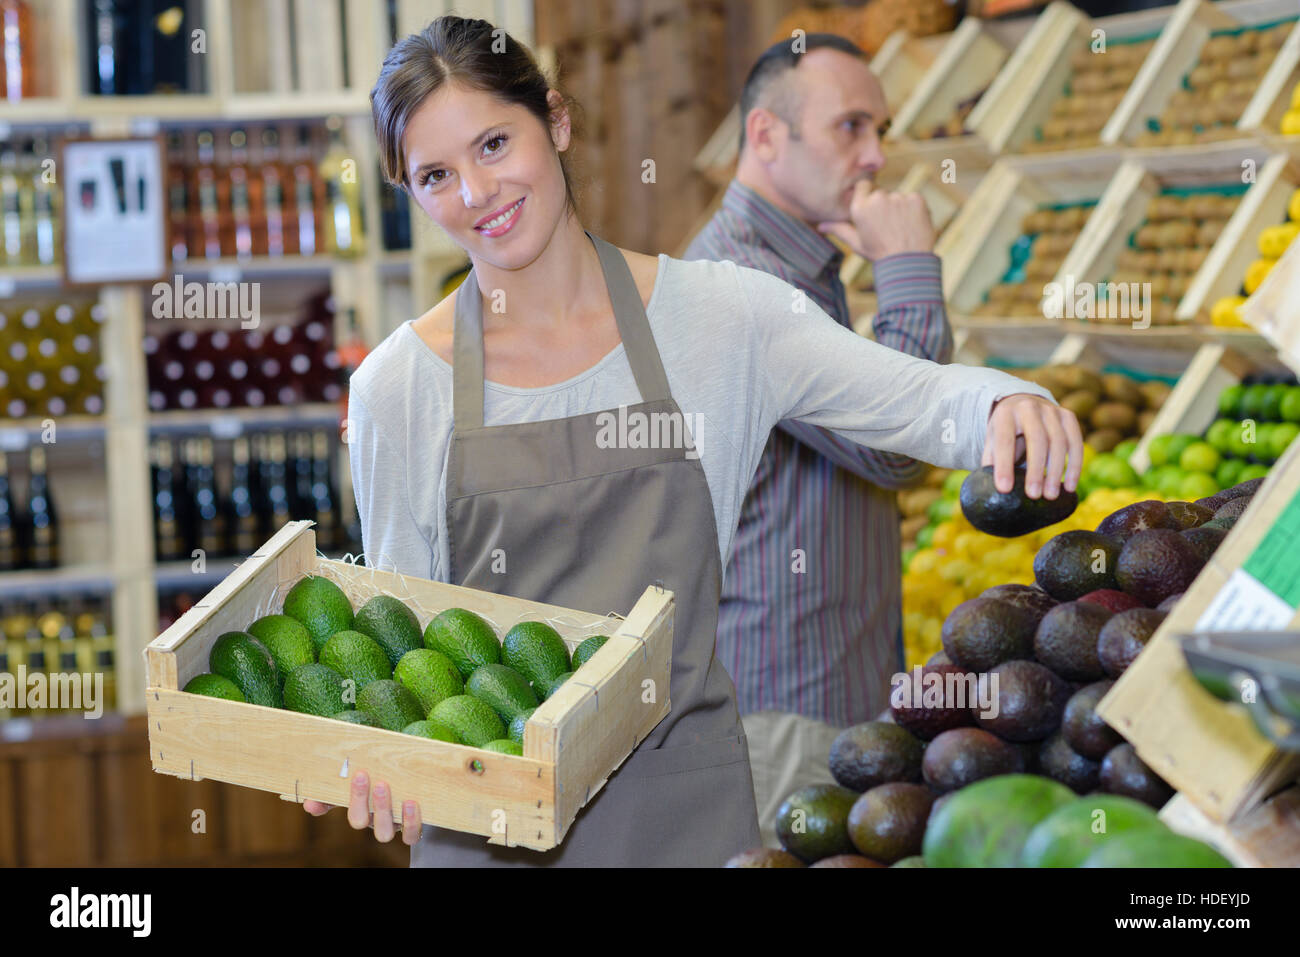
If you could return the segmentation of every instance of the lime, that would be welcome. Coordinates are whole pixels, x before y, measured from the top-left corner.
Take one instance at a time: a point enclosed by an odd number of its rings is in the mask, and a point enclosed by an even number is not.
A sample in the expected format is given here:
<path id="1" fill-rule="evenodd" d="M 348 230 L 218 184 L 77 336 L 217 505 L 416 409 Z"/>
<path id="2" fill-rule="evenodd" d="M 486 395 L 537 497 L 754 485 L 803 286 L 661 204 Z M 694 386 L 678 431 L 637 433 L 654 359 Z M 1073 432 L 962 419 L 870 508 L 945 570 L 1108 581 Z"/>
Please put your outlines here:
<path id="1" fill-rule="evenodd" d="M 934 525 L 929 525 L 919 531 L 916 537 L 916 543 L 919 548 L 928 548 L 931 544 L 934 533 Z"/>
<path id="2" fill-rule="evenodd" d="M 941 498 L 931 503 L 927 510 L 927 517 L 933 522 L 942 522 L 951 518 L 958 507 L 958 500 L 949 498 Z"/>
<path id="3" fill-rule="evenodd" d="M 1288 422 L 1300 422 L 1300 385 L 1295 386 L 1288 386 L 1280 405 L 1281 418 Z"/>
<path id="4" fill-rule="evenodd" d="M 1138 444 L 1137 440 L 1129 439 L 1119 443 L 1112 451 L 1113 455 L 1127 462 L 1136 450 Z"/>
<path id="5" fill-rule="evenodd" d="M 1263 406 L 1270 388 L 1267 384 L 1258 383 L 1245 387 L 1240 405 L 1239 414 L 1244 418 L 1249 418 L 1263 420 Z"/>
<path id="6" fill-rule="evenodd" d="M 1228 443 L 1231 454 L 1238 458 L 1247 459 L 1254 455 L 1257 442 L 1256 424 L 1253 420 L 1247 419 L 1238 422 L 1237 426 L 1229 436 Z"/>
<path id="7" fill-rule="evenodd" d="M 944 497 L 949 497 L 954 498 L 959 495 L 961 486 L 965 479 L 970 473 L 965 470 L 954 470 L 945 477 L 942 486 L 942 493 Z"/>
<path id="8" fill-rule="evenodd" d="M 1187 446 L 1180 455 L 1178 462 L 1179 466 L 1186 471 L 1205 473 L 1211 476 L 1221 461 L 1220 453 L 1208 443 L 1203 441 L 1193 443 Z"/>
<path id="9" fill-rule="evenodd" d="M 1167 499 L 1178 499 L 1182 494 L 1182 486 L 1189 473 L 1176 466 L 1166 466 L 1168 470 L 1157 481 L 1156 489 Z"/>
<path id="10" fill-rule="evenodd" d="M 1261 418 L 1269 422 L 1277 422 L 1282 420 L 1281 405 L 1288 391 L 1288 386 L 1281 384 L 1275 384 L 1268 387 L 1261 404 Z"/>
<path id="11" fill-rule="evenodd" d="M 1136 487 L 1139 482 L 1138 474 L 1126 460 L 1111 454 L 1097 456 L 1092 462 L 1091 480 L 1095 483 L 1108 488 L 1129 488 Z"/>
<path id="12" fill-rule="evenodd" d="M 1225 417 L 1232 417 L 1241 415 L 1239 411 L 1245 388 L 1242 384 L 1235 384 L 1225 388 L 1220 394 L 1218 402 L 1219 413 Z"/>
<path id="13" fill-rule="evenodd" d="M 1148 454 L 1151 465 L 1158 468 L 1167 464 L 1170 459 L 1169 448 L 1174 438 L 1172 434 L 1154 436 L 1149 444 L 1148 449 Z"/>
<path id="14" fill-rule="evenodd" d="M 1230 449 L 1229 443 L 1231 434 L 1237 427 L 1237 422 L 1231 419 L 1221 418 L 1212 423 L 1206 432 L 1205 439 L 1213 449 L 1222 454 L 1227 453 Z"/>
<path id="15" fill-rule="evenodd" d="M 1192 472 L 1185 477 L 1179 486 L 1178 491 L 1179 497 L 1187 501 L 1193 501 L 1213 495 L 1220 491 L 1220 487 L 1213 477 L 1203 472 Z"/>
<path id="16" fill-rule="evenodd" d="M 1140 483 L 1140 487 L 1146 489 L 1155 489 L 1157 485 L 1159 476 L 1164 466 L 1157 468 L 1149 468 L 1139 476 Z"/>
<path id="17" fill-rule="evenodd" d="M 1238 484 L 1243 483 L 1258 478 L 1263 478 L 1267 476 L 1269 472 L 1268 466 L 1259 464 L 1247 464 L 1241 471 L 1238 477 Z"/>
<path id="18" fill-rule="evenodd" d="M 1274 459 L 1279 458 L 1300 433 L 1300 426 L 1293 422 L 1286 422 L 1273 425 L 1269 440 L 1271 449 Z"/>
<path id="19" fill-rule="evenodd" d="M 1258 462 L 1271 463 L 1276 459 L 1272 449 L 1272 437 L 1277 424 L 1265 422 L 1261 422 L 1256 428 L 1256 440 L 1253 450 L 1253 456 Z"/>
<path id="20" fill-rule="evenodd" d="M 1240 481 L 1240 474 L 1247 464 L 1244 460 L 1236 458 L 1225 458 L 1220 464 L 1214 475 L 1216 483 L 1222 488 L 1230 488 Z"/>

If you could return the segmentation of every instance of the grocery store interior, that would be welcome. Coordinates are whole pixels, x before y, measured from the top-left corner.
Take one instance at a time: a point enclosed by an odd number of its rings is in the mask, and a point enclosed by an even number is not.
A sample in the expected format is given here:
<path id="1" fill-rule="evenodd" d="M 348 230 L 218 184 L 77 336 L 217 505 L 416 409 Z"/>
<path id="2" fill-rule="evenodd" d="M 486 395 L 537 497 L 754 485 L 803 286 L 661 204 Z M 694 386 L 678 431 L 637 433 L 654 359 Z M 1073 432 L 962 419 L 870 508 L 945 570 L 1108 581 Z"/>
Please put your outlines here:
<path id="1" fill-rule="evenodd" d="M 1298 529 L 1300 316 L 1300 12 L 1294 0 L 1096 0 L 875 0 L 835 3 L 800 0 L 0 0 L 0 673 L 103 674 L 102 716 L 0 693 L 0 866 L 408 866 L 410 850 L 258 788 L 156 772 L 146 724 L 146 648 L 291 520 L 311 520 L 317 551 L 334 560 L 363 552 L 344 427 L 350 374 L 385 337 L 453 291 L 469 270 L 466 255 L 402 192 L 382 180 L 369 93 L 392 43 L 448 12 L 487 19 L 530 48 L 551 82 L 581 105 L 574 158 L 583 224 L 624 249 L 678 256 L 718 210 L 737 167 L 740 89 L 760 52 L 800 32 L 841 34 L 865 51 L 891 113 L 876 188 L 919 193 L 933 223 L 955 362 L 997 368 L 1043 386 L 1080 420 L 1086 445 L 1078 508 L 1065 520 L 1010 538 L 980 532 L 962 511 L 963 473 L 934 468 L 899 494 L 903 666 L 963 665 L 952 623 L 992 587 L 1042 586 L 1057 535 L 1095 530 L 1117 511 L 1144 502 L 1202 502 L 1161 529 L 1200 527 L 1197 587 L 1142 595 L 1112 582 L 1103 618 L 1141 608 L 1125 648 L 1055 668 L 1049 649 L 1022 655 L 1061 689 L 1054 719 L 1040 733 L 992 735 L 1014 769 L 1039 770 L 1074 793 L 1124 795 L 1239 866 L 1300 865 L 1300 711 L 1295 650 L 1206 652 L 1203 670 L 1245 657 L 1279 663 L 1283 693 L 1258 706 L 1197 680 L 1173 632 L 1248 627 L 1297 636 L 1297 587 L 1261 571 L 1267 549 Z M 780 851 L 752 852 L 764 867 L 851 856 L 872 866 L 919 859 L 934 797 L 959 786 L 930 769 L 935 733 L 967 733 L 965 712 L 943 728 L 918 719 L 901 777 L 859 777 L 840 813 L 841 842 L 816 848 L 781 830 Z M 910 833 L 871 843 L 857 794 L 878 786 L 928 791 Z M 871 261 L 847 248 L 840 274 L 855 331 L 871 336 L 877 301 Z M 1268 597 L 1233 619 L 1214 600 L 1245 573 Z M 832 769 L 839 794 L 805 796 L 810 813 L 824 813 L 854 776 Z M 870 734 L 837 741 L 830 755 L 874 746 Z"/>

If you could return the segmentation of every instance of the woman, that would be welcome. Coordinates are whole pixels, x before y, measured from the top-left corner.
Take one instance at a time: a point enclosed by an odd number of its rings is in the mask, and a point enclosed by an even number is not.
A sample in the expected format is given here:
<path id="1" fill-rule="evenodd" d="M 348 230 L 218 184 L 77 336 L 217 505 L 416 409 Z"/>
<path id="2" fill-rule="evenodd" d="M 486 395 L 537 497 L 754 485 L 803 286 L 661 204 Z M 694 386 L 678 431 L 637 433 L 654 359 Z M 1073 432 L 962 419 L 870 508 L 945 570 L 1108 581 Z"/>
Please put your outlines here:
<path id="1" fill-rule="evenodd" d="M 677 596 L 670 712 L 583 810 L 559 848 L 546 853 L 489 846 L 482 837 L 426 827 L 422 835 L 418 807 L 404 801 L 402 834 L 415 866 L 501 864 L 626 865 L 717 864 L 759 842 L 748 760 L 730 679 L 712 655 L 722 566 L 735 530 L 738 510 L 772 426 L 788 417 L 827 427 L 856 442 L 960 468 L 993 462 L 1004 490 L 1023 446 L 1030 494 L 1053 497 L 1076 484 L 1083 450 L 1078 423 L 1040 389 L 992 370 L 940 366 L 893 352 L 847 332 L 781 280 L 727 263 L 685 262 L 617 249 L 585 233 L 576 213 L 562 157 L 571 140 L 569 112 L 523 48 L 485 22 L 444 16 L 390 51 L 371 96 L 383 171 L 468 253 L 474 269 L 459 290 L 382 342 L 351 379 L 349 447 L 367 560 L 404 573 L 600 613 L 629 610 L 646 585 L 660 580 Z M 356 774 L 348 820 L 386 842 L 394 836 L 389 789 Z M 627 439 L 645 421 L 686 425 L 686 441 L 646 443 Z M 628 430 L 610 430 L 611 412 Z"/>

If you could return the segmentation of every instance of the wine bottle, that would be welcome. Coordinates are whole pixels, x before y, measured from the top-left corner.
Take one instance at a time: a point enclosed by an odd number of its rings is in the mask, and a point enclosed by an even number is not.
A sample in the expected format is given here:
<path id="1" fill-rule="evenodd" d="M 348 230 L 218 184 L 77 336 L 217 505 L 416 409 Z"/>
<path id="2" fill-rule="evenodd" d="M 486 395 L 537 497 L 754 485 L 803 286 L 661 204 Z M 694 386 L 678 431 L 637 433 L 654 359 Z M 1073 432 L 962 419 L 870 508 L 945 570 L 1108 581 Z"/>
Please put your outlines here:
<path id="1" fill-rule="evenodd" d="M 7 455 L 0 450 L 0 571 L 11 571 L 23 567 L 23 547 L 19 513 L 14 498 L 8 470 Z"/>
<path id="2" fill-rule="evenodd" d="M 262 131 L 261 140 L 262 148 L 260 160 L 259 173 L 262 183 L 264 213 L 259 223 L 261 237 L 260 243 L 269 256 L 283 256 L 286 252 L 286 234 L 284 186 L 284 177 L 280 162 L 279 133 L 272 125 Z"/>
<path id="3" fill-rule="evenodd" d="M 34 96 L 33 43 L 30 8 L 26 0 L 0 0 L 0 95 L 12 102 Z"/>
<path id="4" fill-rule="evenodd" d="M 171 130 L 167 135 L 167 161 L 166 176 L 168 200 L 168 220 L 172 262 L 183 263 L 187 258 L 189 251 L 189 239 L 187 235 L 190 210 L 184 136 L 180 130 Z"/>
<path id="5" fill-rule="evenodd" d="M 290 506 L 286 472 L 286 453 L 284 433 L 274 432 L 267 437 L 266 448 L 266 458 L 262 460 L 263 473 L 262 486 L 266 499 L 265 510 L 266 524 L 263 529 L 263 538 L 268 538 L 281 528 L 290 518 Z"/>
<path id="6" fill-rule="evenodd" d="M 311 488 L 314 509 L 312 517 L 316 524 L 318 547 L 322 550 L 337 550 L 346 547 L 342 533 L 337 494 L 334 485 L 330 443 L 328 435 L 323 429 L 312 432 L 312 483 Z"/>
<path id="7" fill-rule="evenodd" d="M 304 125 L 299 127 L 298 142 L 293 161 L 294 209 L 297 226 L 297 252 L 303 256 L 313 255 L 319 251 L 318 220 L 318 208 L 323 202 L 322 191 L 317 184 L 318 173 L 311 156 L 310 128 Z"/>
<path id="8" fill-rule="evenodd" d="M 155 516 L 155 550 L 158 561 L 175 561 L 186 557 L 185 544 L 174 491 L 176 477 L 174 473 L 172 443 L 164 438 L 158 438 L 151 445 L 150 452 L 153 494 L 153 508 Z"/>
<path id="9" fill-rule="evenodd" d="M 231 451 L 232 461 L 230 491 L 226 505 L 228 541 L 226 553 L 239 557 L 251 555 L 259 545 L 259 517 L 255 506 L 254 491 L 251 484 L 250 446 L 248 437 L 239 436 L 233 440 Z"/>
<path id="10" fill-rule="evenodd" d="M 215 143 L 212 131 L 205 129 L 199 131 L 196 137 L 197 153 L 197 162 L 192 172 L 192 188 L 197 199 L 196 215 L 190 219 L 190 253 L 196 256 L 201 252 L 206 259 L 218 258 L 222 255 L 221 236 L 221 221 L 217 171 L 215 165 Z"/>
<path id="11" fill-rule="evenodd" d="M 342 136 L 342 120 L 332 115 L 327 121 L 329 146 L 320 163 L 320 176 L 325 186 L 324 244 L 327 251 L 339 256 L 355 256 L 362 253 L 364 244 L 363 237 L 360 187 L 354 159 L 350 158 Z"/>
<path id="12" fill-rule="evenodd" d="M 206 557 L 211 558 L 221 555 L 226 538 L 223 513 L 220 508 L 215 485 L 212 440 L 207 438 L 192 439 L 193 459 L 188 468 L 192 470 L 189 485 L 194 500 L 195 528 L 196 534 L 193 547 L 201 549 Z"/>
<path id="13" fill-rule="evenodd" d="M 27 502 L 28 520 L 27 563 L 30 568 L 45 569 L 57 567 L 59 563 L 59 522 L 56 508 L 51 495 L 46 466 L 45 450 L 39 445 L 33 445 L 29 454 L 29 473 Z"/>

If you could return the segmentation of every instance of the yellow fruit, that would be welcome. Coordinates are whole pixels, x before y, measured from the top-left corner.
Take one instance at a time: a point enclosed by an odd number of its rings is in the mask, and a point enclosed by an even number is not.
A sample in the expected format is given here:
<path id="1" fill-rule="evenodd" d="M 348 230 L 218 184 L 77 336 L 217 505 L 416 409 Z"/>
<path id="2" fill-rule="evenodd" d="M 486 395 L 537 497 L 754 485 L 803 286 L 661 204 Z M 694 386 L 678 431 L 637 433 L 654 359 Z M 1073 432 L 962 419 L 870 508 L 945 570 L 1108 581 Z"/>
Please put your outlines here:
<path id="1" fill-rule="evenodd" d="M 1280 258 L 1300 230 L 1300 223 L 1289 222 L 1284 224 L 1265 228 L 1260 234 L 1258 240 L 1258 247 L 1261 254 L 1265 259 L 1275 259 Z"/>
<path id="2" fill-rule="evenodd" d="M 1243 286 L 1247 294 L 1253 294 L 1277 262 L 1273 259 L 1260 259 L 1251 263 L 1247 269 L 1243 282 Z"/>
<path id="3" fill-rule="evenodd" d="M 954 550 L 960 557 L 968 559 L 977 557 L 984 551 L 983 540 L 985 536 L 976 531 L 966 531 L 958 533 L 953 545 Z"/>
<path id="4" fill-rule="evenodd" d="M 933 548 L 919 549 L 913 556 L 909 568 L 909 574 L 921 574 L 934 571 L 942 559 Z"/>
<path id="5" fill-rule="evenodd" d="M 1211 312 L 1211 324 L 1218 327 L 1245 327 L 1246 323 L 1239 317 L 1238 310 L 1246 301 L 1245 297 L 1235 296 L 1222 297 L 1213 306 Z"/>
<path id="6" fill-rule="evenodd" d="M 1281 134 L 1289 136 L 1300 135 L 1300 109 L 1290 109 L 1283 116 L 1281 124 Z"/>
<path id="7" fill-rule="evenodd" d="M 933 548 L 951 551 L 954 545 L 958 532 L 956 524 L 950 521 L 946 521 L 935 527 L 931 542 Z"/>
<path id="8" fill-rule="evenodd" d="M 949 614 L 959 605 L 966 600 L 965 595 L 959 590 L 954 589 L 949 591 L 941 597 L 939 604 L 939 610 L 942 618 L 946 619 Z"/>

